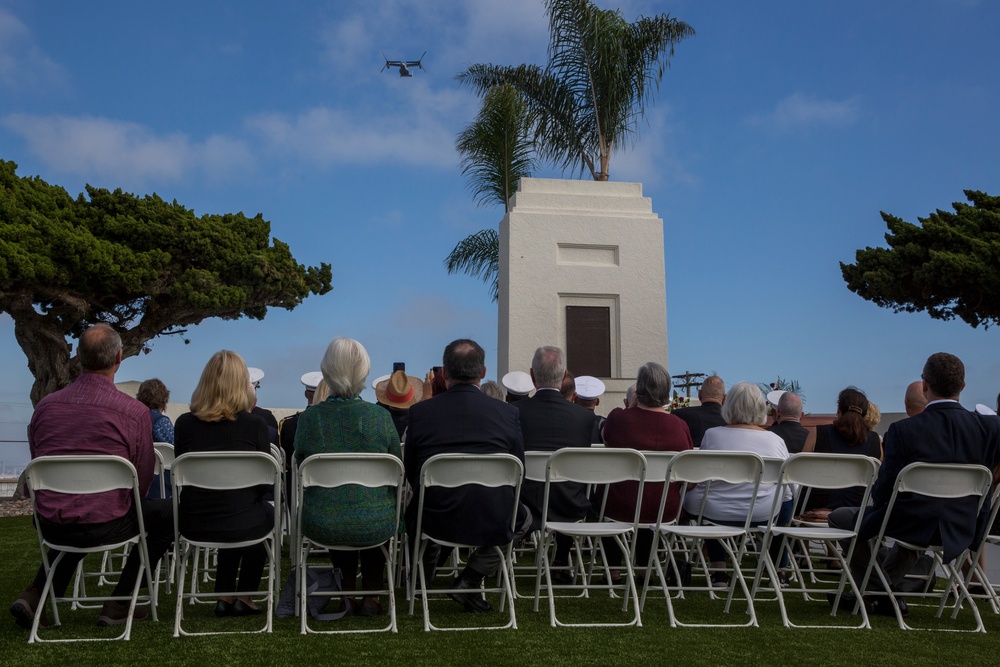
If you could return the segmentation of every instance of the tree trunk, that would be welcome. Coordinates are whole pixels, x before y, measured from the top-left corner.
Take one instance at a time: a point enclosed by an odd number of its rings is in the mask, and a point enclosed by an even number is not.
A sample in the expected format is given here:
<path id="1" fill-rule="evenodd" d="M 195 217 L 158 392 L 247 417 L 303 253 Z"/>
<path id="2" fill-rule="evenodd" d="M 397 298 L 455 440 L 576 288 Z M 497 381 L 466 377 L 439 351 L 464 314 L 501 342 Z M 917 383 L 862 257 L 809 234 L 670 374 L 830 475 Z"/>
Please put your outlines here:
<path id="1" fill-rule="evenodd" d="M 35 379 L 29 396 L 34 407 L 44 396 L 68 385 L 79 373 L 79 365 L 74 356 L 71 360 L 71 346 L 66 342 L 64 333 L 48 327 L 43 328 L 34 323 L 30 323 L 15 315 L 14 320 L 14 331 L 16 339 L 28 360 L 28 367 Z"/>

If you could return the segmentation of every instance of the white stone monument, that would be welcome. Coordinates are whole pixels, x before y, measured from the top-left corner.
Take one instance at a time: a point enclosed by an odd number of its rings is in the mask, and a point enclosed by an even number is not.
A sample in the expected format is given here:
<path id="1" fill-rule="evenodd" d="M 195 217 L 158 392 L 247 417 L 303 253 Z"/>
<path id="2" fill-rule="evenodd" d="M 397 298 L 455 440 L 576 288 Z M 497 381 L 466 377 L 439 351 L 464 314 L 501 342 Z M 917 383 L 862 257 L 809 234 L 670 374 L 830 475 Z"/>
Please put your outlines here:
<path id="1" fill-rule="evenodd" d="M 640 365 L 653 360 L 667 367 L 667 348 L 663 222 L 652 210 L 652 200 L 642 197 L 641 183 L 523 178 L 499 229 L 499 257 L 498 378 L 510 370 L 528 370 L 534 350 L 540 345 L 555 344 L 566 350 L 569 370 L 576 375 L 595 375 L 605 382 L 607 390 L 597 411 L 602 415 L 619 406 Z"/>

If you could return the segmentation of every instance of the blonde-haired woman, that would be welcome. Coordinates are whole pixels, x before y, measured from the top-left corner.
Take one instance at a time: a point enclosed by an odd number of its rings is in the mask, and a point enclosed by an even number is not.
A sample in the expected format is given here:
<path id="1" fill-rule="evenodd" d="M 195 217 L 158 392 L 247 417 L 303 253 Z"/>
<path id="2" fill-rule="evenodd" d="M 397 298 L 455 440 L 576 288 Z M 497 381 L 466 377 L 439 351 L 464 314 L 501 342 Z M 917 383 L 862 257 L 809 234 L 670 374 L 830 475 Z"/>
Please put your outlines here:
<path id="1" fill-rule="evenodd" d="M 256 401 L 245 362 L 236 352 L 223 350 L 213 355 L 207 364 L 193 393 L 189 412 L 180 416 L 175 425 L 175 452 L 177 456 L 190 452 L 219 451 L 251 451 L 270 452 L 269 431 L 264 420 L 249 413 Z M 191 487 L 184 490 L 179 501 L 179 529 L 182 534 L 193 539 L 217 540 L 234 542 L 262 537 L 273 529 L 273 511 L 263 498 L 271 489 L 263 487 L 226 491 L 212 491 Z M 258 590 L 267 558 L 263 543 L 237 549 L 220 549 L 218 555 L 215 591 L 219 593 Z M 248 596 L 222 596 L 216 604 L 216 616 L 243 616 L 261 613 Z"/>
<path id="2" fill-rule="evenodd" d="M 295 439 L 295 458 L 298 465 L 314 453 L 388 453 L 401 458 L 399 437 L 389 412 L 374 404 L 363 401 L 359 395 L 365 387 L 370 368 L 369 356 L 360 342 L 348 338 L 336 338 L 330 344 L 320 365 L 330 397 L 310 407 L 299 416 Z M 387 487 L 373 488 L 352 485 L 335 489 L 307 488 L 301 509 L 304 534 L 323 543 L 355 545 L 376 544 L 389 539 L 395 531 L 395 491 Z M 381 589 L 386 559 L 379 547 L 356 551 L 330 551 L 331 562 L 343 573 L 343 590 L 355 591 L 359 562 L 363 590 Z M 382 604 L 376 596 L 364 596 L 359 602 L 353 598 L 344 598 L 348 612 L 368 616 L 382 613 Z"/>

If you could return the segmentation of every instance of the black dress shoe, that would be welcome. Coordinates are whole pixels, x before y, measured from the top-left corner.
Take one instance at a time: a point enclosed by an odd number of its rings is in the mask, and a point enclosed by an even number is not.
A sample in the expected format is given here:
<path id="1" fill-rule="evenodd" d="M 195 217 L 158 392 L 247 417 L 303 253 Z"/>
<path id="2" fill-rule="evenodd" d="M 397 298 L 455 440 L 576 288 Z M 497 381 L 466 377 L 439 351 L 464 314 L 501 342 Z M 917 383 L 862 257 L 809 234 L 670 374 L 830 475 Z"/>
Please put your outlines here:
<path id="1" fill-rule="evenodd" d="M 258 615 L 262 613 L 259 608 L 252 607 L 238 598 L 232 605 L 232 616 L 247 616 Z"/>
<path id="2" fill-rule="evenodd" d="M 467 581 L 460 576 L 455 579 L 450 588 L 457 589 L 467 589 L 475 592 L 463 593 L 449 593 L 448 595 L 453 601 L 457 602 L 463 606 L 466 612 L 473 613 L 480 613 L 491 612 L 493 609 L 492 605 L 485 599 L 479 590 L 479 586 Z"/>
<path id="3" fill-rule="evenodd" d="M 234 603 L 226 602 L 220 599 L 217 602 L 214 609 L 214 614 L 218 617 L 225 617 L 234 615 Z"/>
<path id="4" fill-rule="evenodd" d="M 868 610 L 870 614 L 892 617 L 896 616 L 892 601 L 889 596 L 884 594 L 872 594 L 866 595 L 866 601 L 869 603 Z M 901 616 L 908 619 L 908 607 L 906 601 L 902 598 L 897 597 L 896 601 L 900 609 Z"/>

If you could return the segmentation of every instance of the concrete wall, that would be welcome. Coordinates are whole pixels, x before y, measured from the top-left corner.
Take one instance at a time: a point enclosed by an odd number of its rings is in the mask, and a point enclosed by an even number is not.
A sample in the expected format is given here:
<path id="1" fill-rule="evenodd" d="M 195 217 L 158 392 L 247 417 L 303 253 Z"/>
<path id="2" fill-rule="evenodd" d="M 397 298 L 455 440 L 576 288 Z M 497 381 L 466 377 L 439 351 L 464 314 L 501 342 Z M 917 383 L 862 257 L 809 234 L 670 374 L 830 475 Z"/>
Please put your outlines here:
<path id="1" fill-rule="evenodd" d="M 653 212 L 651 199 L 642 197 L 641 184 L 548 179 L 522 179 L 510 210 L 500 225 L 498 347 L 498 378 L 510 370 L 527 370 L 536 347 L 550 343 L 566 348 L 565 310 L 568 305 L 609 306 L 611 313 L 611 377 L 603 378 L 608 388 L 597 411 L 604 414 L 619 405 L 639 366 L 650 360 L 668 366 L 667 353 L 663 221 Z"/>

